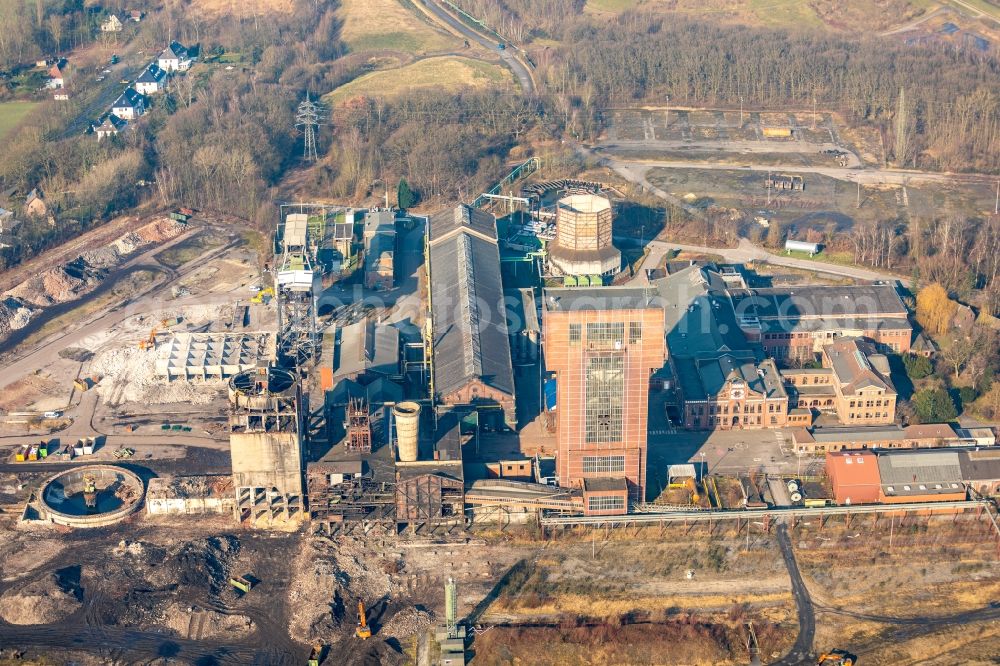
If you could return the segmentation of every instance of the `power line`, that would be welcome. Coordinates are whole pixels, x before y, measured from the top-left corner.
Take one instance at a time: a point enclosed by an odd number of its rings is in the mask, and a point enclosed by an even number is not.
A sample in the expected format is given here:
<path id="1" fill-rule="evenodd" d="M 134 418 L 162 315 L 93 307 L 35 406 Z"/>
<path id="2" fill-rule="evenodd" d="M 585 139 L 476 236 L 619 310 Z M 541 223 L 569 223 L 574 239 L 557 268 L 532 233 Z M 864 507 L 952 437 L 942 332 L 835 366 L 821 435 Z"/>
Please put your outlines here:
<path id="1" fill-rule="evenodd" d="M 302 129 L 304 140 L 303 155 L 306 160 L 317 161 L 318 157 L 317 143 L 316 139 L 318 126 L 326 119 L 326 109 L 320 104 L 311 100 L 308 91 L 305 100 L 298 105 L 295 126 Z"/>

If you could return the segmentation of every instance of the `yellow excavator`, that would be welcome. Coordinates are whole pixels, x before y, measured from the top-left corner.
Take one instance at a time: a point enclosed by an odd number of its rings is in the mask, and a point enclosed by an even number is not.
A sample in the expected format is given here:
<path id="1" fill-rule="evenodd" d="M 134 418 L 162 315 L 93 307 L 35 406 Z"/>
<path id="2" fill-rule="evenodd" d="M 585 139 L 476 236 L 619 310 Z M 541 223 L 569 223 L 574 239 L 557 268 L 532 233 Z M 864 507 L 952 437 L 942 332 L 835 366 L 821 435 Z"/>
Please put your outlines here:
<path id="1" fill-rule="evenodd" d="M 854 666 L 855 662 L 853 656 L 843 650 L 836 649 L 820 655 L 817 662 L 817 666 Z"/>
<path id="2" fill-rule="evenodd" d="M 362 601 L 358 601 L 358 618 L 359 618 L 356 630 L 356 636 L 361 639 L 369 639 L 372 635 L 371 629 L 367 622 L 365 606 Z"/>

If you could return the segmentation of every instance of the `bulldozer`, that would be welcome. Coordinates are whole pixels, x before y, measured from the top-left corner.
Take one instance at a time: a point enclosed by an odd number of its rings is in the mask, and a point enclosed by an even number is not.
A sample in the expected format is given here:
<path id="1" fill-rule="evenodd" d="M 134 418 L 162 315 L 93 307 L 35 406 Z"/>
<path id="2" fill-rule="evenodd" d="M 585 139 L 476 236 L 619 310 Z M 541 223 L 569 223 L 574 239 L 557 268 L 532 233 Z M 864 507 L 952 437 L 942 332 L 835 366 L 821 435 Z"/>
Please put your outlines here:
<path id="1" fill-rule="evenodd" d="M 371 629 L 367 621 L 365 606 L 362 601 L 358 601 L 358 622 L 356 630 L 356 636 L 360 639 L 369 639 L 372 635 Z"/>
<path id="2" fill-rule="evenodd" d="M 844 650 L 836 649 L 820 655 L 817 661 L 817 666 L 854 666 L 855 662 L 855 657 Z"/>

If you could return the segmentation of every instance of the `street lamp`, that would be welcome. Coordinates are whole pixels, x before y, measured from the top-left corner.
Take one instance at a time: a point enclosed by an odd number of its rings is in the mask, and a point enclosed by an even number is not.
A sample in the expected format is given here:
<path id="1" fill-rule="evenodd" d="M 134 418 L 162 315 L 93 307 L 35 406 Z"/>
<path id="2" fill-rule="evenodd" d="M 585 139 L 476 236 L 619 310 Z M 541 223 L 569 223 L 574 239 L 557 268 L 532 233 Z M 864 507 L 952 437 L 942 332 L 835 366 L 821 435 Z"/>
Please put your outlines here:
<path id="1" fill-rule="evenodd" d="M 703 475 L 702 478 L 704 479 L 707 475 L 707 469 L 706 454 L 703 450 L 699 455 L 701 456 L 702 460 Z"/>

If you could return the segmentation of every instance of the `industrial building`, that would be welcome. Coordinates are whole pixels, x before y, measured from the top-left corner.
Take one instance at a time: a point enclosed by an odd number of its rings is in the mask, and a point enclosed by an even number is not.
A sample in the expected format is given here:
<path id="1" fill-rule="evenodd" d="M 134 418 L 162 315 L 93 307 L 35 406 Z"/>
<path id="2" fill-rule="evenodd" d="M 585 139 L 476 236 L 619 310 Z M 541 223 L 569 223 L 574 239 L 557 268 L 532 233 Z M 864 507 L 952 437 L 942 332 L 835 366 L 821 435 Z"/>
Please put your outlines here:
<path id="1" fill-rule="evenodd" d="M 948 424 L 922 424 L 903 427 L 893 425 L 862 427 L 829 427 L 809 429 L 795 429 L 790 432 L 793 449 L 798 453 L 823 453 L 847 450 L 931 448 L 961 444 L 961 439 Z"/>
<path id="2" fill-rule="evenodd" d="M 480 422 L 513 429 L 517 427 L 514 380 L 509 335 L 507 329 L 495 219 L 492 215 L 464 204 L 431 216 L 428 223 L 427 254 L 430 314 L 427 333 L 431 355 L 431 390 L 435 401 L 445 405 L 470 405 L 480 411 Z"/>
<path id="3" fill-rule="evenodd" d="M 269 333 L 197 333 L 179 332 L 170 335 L 156 345 L 155 371 L 157 376 L 167 380 L 218 380 L 227 379 L 237 374 L 271 362 L 275 359 L 276 345 L 275 337 Z"/>
<path id="4" fill-rule="evenodd" d="M 842 505 L 876 503 L 880 501 L 881 484 L 877 458 L 873 451 L 845 451 L 826 454 L 826 472 L 831 484 L 836 503 Z"/>
<path id="5" fill-rule="evenodd" d="M 976 450 L 959 451 L 959 461 L 963 479 L 976 494 L 987 497 L 995 497 L 1000 494 L 1000 450 Z"/>
<path id="6" fill-rule="evenodd" d="M 541 328 L 538 313 L 538 308 L 533 288 L 528 288 L 505 291 L 505 298 L 508 309 L 508 328 L 512 358 L 514 365 L 532 365 L 537 363 L 539 355 L 541 339 Z"/>
<path id="7" fill-rule="evenodd" d="M 700 359 L 696 358 L 680 358 L 674 361 L 680 389 L 684 397 L 684 427 L 694 429 L 752 429 L 785 427 L 789 421 L 788 398 L 779 373 L 771 359 L 756 361 L 752 355 L 738 355 L 725 353 L 717 357 Z"/>
<path id="8" fill-rule="evenodd" d="M 597 275 L 612 275 L 618 273 L 621 267 L 621 253 L 612 243 L 613 213 L 611 203 L 607 198 L 590 194 L 574 194 L 560 199 L 556 205 L 556 238 L 548 247 L 548 258 L 553 274 L 572 276 Z"/>
<path id="9" fill-rule="evenodd" d="M 967 497 L 957 451 L 938 450 L 936 451 L 904 452 L 890 452 L 877 456 L 881 487 L 879 502 L 886 503 L 949 501 L 963 500 Z"/>
<path id="10" fill-rule="evenodd" d="M 856 338 L 843 338 L 823 347 L 822 354 L 823 364 L 832 370 L 832 387 L 835 393 L 836 414 L 843 425 L 881 425 L 894 423 L 895 414 L 896 392 L 891 382 L 888 360 L 884 355 L 876 353 L 872 344 Z"/>
<path id="11" fill-rule="evenodd" d="M 803 286 L 726 290 L 742 331 L 750 341 L 760 343 L 767 355 L 778 360 L 789 359 L 810 360 L 836 337 L 864 337 L 875 343 L 877 349 L 901 353 L 909 351 L 912 329 L 905 306 L 891 283 L 847 286 Z"/>
<path id="12" fill-rule="evenodd" d="M 826 454 L 826 471 L 837 503 L 843 505 L 849 504 L 959 501 L 966 499 L 966 486 L 988 495 L 996 492 L 1000 485 L 1000 455 L 995 452 L 961 451 L 944 449 L 923 451 L 845 451 Z"/>
<path id="13" fill-rule="evenodd" d="M 149 480 L 146 497 L 146 507 L 148 515 L 182 515 L 231 514 L 235 506 L 235 496 L 233 488 L 233 477 L 229 475 L 192 475 L 190 476 L 156 477 Z"/>
<path id="14" fill-rule="evenodd" d="M 298 380 L 294 373 L 274 368 L 264 367 L 234 375 L 229 382 L 230 413 L 229 421 L 232 468 L 237 520 L 250 526 L 262 526 L 302 519 L 304 515 L 304 459 L 302 442 L 304 409 Z"/>
<path id="15" fill-rule="evenodd" d="M 546 368 L 556 374 L 558 407 L 557 414 L 558 477 L 561 487 L 579 486 L 585 478 L 627 479 L 629 496 L 634 500 L 643 499 L 645 490 L 648 399 L 651 373 L 663 367 L 665 358 L 663 309 L 654 290 L 644 288 L 608 287 L 596 289 L 564 288 L 546 289 L 543 296 L 544 350 Z"/>
<path id="16" fill-rule="evenodd" d="M 391 289 L 395 286 L 394 276 L 396 235 L 395 212 L 387 210 L 370 211 L 366 214 L 363 237 L 365 250 L 364 273 L 364 281 L 366 288 L 385 291 Z"/>

